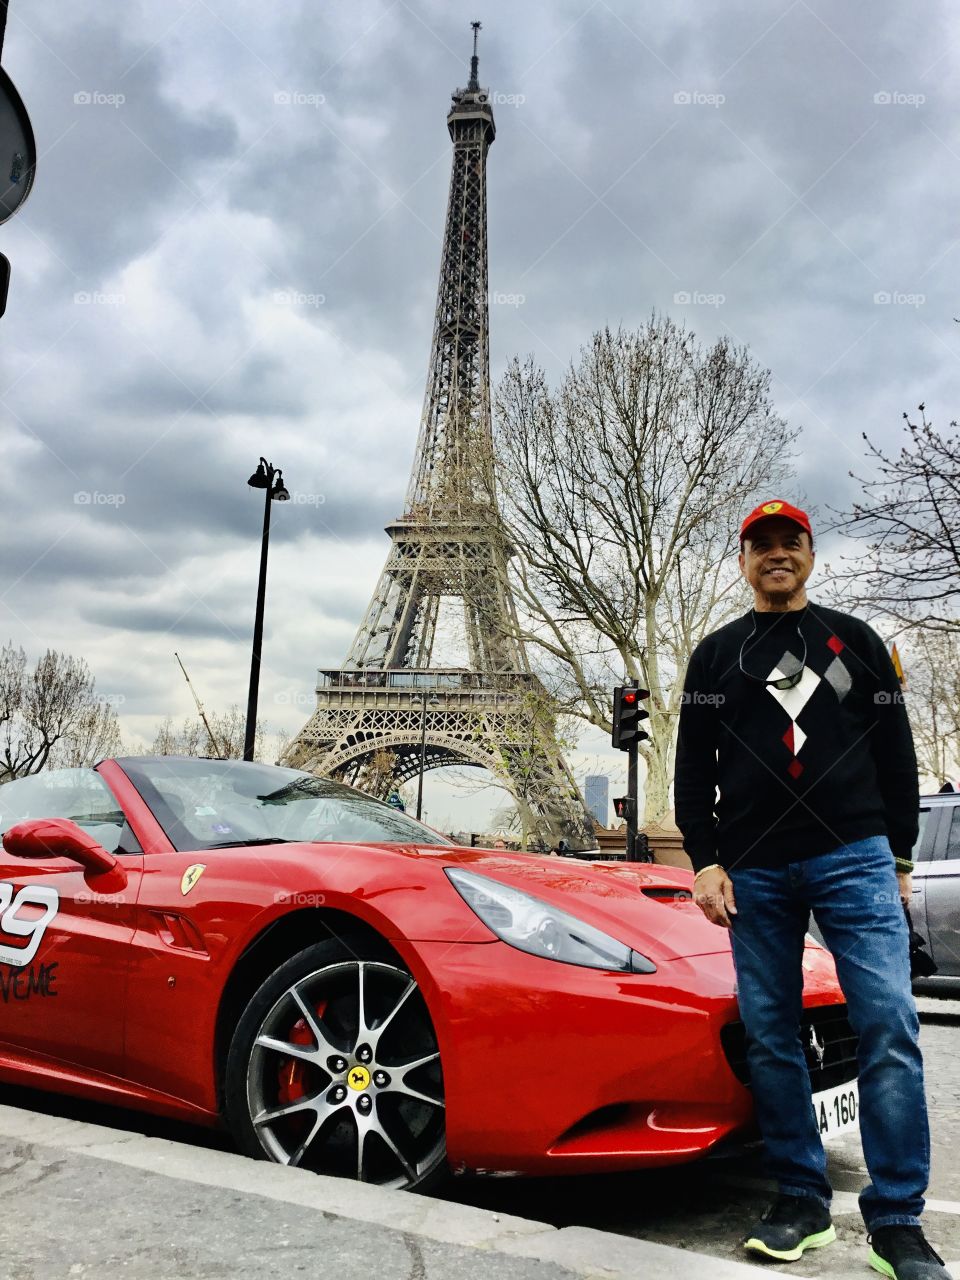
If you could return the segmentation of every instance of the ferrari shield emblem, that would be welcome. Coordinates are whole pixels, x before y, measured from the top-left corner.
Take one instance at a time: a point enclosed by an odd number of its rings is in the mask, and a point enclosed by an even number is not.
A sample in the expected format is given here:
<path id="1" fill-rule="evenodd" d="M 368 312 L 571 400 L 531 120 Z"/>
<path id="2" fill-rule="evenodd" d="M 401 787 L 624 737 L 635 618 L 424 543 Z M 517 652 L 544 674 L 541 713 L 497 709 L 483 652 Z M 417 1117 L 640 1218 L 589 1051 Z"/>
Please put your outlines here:
<path id="1" fill-rule="evenodd" d="M 763 505 L 762 510 L 765 514 L 774 514 L 782 509 L 783 503 L 779 501 L 773 501 Z"/>
<path id="2" fill-rule="evenodd" d="M 181 878 L 180 887 L 182 895 L 186 896 L 199 880 L 206 868 L 206 864 L 196 863 L 188 867 L 184 872 Z"/>
<path id="3" fill-rule="evenodd" d="M 364 1091 L 369 1086 L 371 1079 L 370 1073 L 365 1066 L 357 1065 L 350 1070 L 348 1077 L 348 1083 L 350 1088 L 358 1092 Z"/>

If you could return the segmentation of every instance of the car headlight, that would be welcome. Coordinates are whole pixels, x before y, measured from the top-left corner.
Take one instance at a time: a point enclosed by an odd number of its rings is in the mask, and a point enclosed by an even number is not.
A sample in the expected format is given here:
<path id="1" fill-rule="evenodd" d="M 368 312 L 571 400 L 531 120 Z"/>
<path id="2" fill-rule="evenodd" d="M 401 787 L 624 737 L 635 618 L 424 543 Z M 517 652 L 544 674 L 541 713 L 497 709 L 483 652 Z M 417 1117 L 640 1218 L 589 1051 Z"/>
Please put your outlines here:
<path id="1" fill-rule="evenodd" d="M 606 970 L 635 973 L 653 973 L 657 968 L 649 959 L 598 929 L 538 898 L 477 873 L 449 867 L 444 869 L 450 881 L 467 904 L 491 931 L 508 944 L 530 954 L 564 963 Z"/>

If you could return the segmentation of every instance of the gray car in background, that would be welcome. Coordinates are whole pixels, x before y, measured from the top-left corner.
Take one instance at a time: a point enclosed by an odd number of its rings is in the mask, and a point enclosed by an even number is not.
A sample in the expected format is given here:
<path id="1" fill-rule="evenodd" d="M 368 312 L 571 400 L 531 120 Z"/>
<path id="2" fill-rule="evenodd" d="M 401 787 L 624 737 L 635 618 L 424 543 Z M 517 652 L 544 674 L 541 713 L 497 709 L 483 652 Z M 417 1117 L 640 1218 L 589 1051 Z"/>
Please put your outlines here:
<path id="1" fill-rule="evenodd" d="M 920 830 L 913 852 L 915 865 L 910 913 L 915 931 L 922 937 L 937 967 L 936 976 L 914 981 L 915 993 L 960 998 L 960 792 L 950 792 L 920 797 Z M 813 937 L 822 944 L 823 939 L 813 917 L 808 928 Z"/>
<path id="2" fill-rule="evenodd" d="M 910 910 L 915 929 L 926 941 L 927 949 L 937 966 L 937 975 L 914 982 L 915 992 L 933 995 L 960 996 L 960 792 L 948 792 L 921 797 L 920 832 L 914 851 L 913 897 Z"/>

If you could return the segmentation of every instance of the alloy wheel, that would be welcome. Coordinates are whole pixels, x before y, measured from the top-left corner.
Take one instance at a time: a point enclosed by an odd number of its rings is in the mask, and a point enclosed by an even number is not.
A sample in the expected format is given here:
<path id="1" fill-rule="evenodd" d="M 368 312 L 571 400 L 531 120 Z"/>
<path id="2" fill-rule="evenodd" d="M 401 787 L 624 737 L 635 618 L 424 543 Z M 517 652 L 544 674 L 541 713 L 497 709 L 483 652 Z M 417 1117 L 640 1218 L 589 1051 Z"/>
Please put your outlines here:
<path id="1" fill-rule="evenodd" d="M 276 1162 L 392 1187 L 410 1187 L 422 1182 L 445 1158 L 444 1093 L 439 1051 L 433 1027 L 417 983 L 406 971 L 388 963 L 352 959 L 325 966 L 293 982 L 268 1011 L 254 1039 L 247 1068 L 247 1103 L 253 1128 L 265 1153 Z"/>

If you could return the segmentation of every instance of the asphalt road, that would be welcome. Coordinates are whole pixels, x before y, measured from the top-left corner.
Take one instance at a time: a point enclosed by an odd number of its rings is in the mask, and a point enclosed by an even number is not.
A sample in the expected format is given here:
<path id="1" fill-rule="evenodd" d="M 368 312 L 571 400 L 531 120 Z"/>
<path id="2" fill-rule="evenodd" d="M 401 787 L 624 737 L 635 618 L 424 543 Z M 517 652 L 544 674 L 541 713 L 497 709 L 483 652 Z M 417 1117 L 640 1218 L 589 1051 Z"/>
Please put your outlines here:
<path id="1" fill-rule="evenodd" d="M 743 1259 L 737 1244 L 768 1199 L 771 1185 L 764 1179 L 761 1157 L 750 1156 L 627 1175 L 533 1179 L 463 1177 L 451 1180 L 444 1198 L 561 1226 L 585 1226 L 694 1250 L 722 1258 Z M 919 1001 L 932 1135 L 932 1173 L 928 1199 L 934 1202 L 926 1214 L 927 1233 L 960 1280 L 960 1159 L 960 1002 L 925 999 Z M 866 1178 L 858 1136 L 853 1133 L 828 1146 L 830 1174 L 837 1195 L 834 1210 L 839 1242 L 827 1249 L 804 1256 L 802 1274 L 829 1280 L 846 1280 L 866 1272 L 864 1232 L 855 1199 Z M 5 1090 L 5 1103 L 136 1132 L 230 1150 L 229 1141 L 222 1135 L 114 1109 L 25 1090 Z M 768 1272 L 796 1273 L 798 1267 L 767 1267 Z"/>

